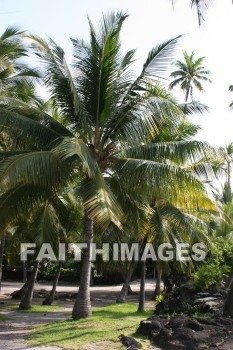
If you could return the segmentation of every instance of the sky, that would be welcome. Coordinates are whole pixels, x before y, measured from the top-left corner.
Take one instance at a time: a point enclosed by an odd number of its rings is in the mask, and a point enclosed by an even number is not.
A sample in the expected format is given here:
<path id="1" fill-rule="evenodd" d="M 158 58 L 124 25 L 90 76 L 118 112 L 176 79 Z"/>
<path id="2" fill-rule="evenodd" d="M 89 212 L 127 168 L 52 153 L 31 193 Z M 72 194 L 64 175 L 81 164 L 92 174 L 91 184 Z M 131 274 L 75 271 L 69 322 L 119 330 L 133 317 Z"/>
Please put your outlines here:
<path id="1" fill-rule="evenodd" d="M 191 117 L 193 121 L 203 127 L 196 138 L 209 142 L 212 146 L 224 146 L 228 143 L 233 142 L 233 112 L 227 107 L 233 98 L 233 93 L 228 92 L 228 86 L 233 83 L 233 47 L 232 43 L 233 23 L 233 6 L 231 0 L 214 0 L 205 17 L 205 24 L 199 28 L 195 10 L 190 8 L 190 0 L 175 0 L 175 7 L 173 8 L 170 0 L 72 0 L 20 0 L 0 0 L 0 34 L 10 25 L 17 25 L 21 28 L 37 34 L 45 38 L 50 37 L 66 51 L 68 61 L 71 60 L 72 49 L 69 37 L 78 37 L 88 41 L 89 35 L 87 14 L 96 25 L 102 14 L 112 10 L 127 12 L 129 16 L 124 25 L 121 38 L 123 51 L 135 48 L 137 49 L 137 60 L 134 66 L 134 70 L 139 73 L 150 49 L 163 41 L 181 34 L 184 35 L 177 48 L 176 59 L 182 59 L 182 52 L 195 50 L 196 57 L 205 56 L 204 66 L 212 72 L 211 79 L 214 83 L 205 85 L 205 94 L 195 93 L 195 98 L 207 104 L 210 109 L 210 113 L 204 115 Z M 185 98 L 177 88 L 174 93 L 182 103 Z"/>

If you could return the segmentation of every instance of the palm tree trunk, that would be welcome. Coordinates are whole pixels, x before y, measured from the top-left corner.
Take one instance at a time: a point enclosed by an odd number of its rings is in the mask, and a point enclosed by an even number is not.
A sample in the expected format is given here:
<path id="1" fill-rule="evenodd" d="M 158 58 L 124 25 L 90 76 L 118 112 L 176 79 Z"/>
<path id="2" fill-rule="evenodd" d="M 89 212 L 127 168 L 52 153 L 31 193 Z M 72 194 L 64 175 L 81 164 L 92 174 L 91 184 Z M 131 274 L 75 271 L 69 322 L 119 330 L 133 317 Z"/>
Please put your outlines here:
<path id="1" fill-rule="evenodd" d="M 5 246 L 6 232 L 5 233 L 4 231 L 3 236 L 0 242 L 1 242 L 0 249 L 0 295 L 1 295 L 2 279 L 2 274 L 3 264 L 4 250 Z"/>
<path id="2" fill-rule="evenodd" d="M 155 288 L 152 299 L 153 301 L 157 298 L 155 297 L 161 295 L 161 288 L 162 276 L 162 272 L 158 265 L 156 267 L 157 272 L 156 283 Z"/>
<path id="3" fill-rule="evenodd" d="M 91 270 L 90 279 L 90 286 L 94 286 L 94 283 L 92 271 Z"/>
<path id="4" fill-rule="evenodd" d="M 27 279 L 27 276 L 26 263 L 24 260 L 22 263 L 23 278 L 23 283 L 26 283 Z"/>
<path id="5" fill-rule="evenodd" d="M 128 287 L 127 295 L 132 295 L 137 294 L 137 293 L 133 291 L 130 285 L 130 283 Z"/>
<path id="6" fill-rule="evenodd" d="M 35 261 L 33 270 L 32 271 L 30 277 L 28 281 L 28 286 L 23 296 L 19 305 L 19 310 L 26 310 L 31 308 L 32 301 L 34 288 L 35 282 L 36 280 L 39 267 L 39 261 Z"/>
<path id="7" fill-rule="evenodd" d="M 137 312 L 144 312 L 145 302 L 145 283 L 146 267 L 146 263 L 145 261 L 141 261 L 141 277 L 140 288 L 139 303 Z"/>
<path id="8" fill-rule="evenodd" d="M 20 301 L 23 297 L 27 289 L 28 289 L 29 279 L 27 279 L 27 280 L 21 288 L 21 289 L 13 293 L 13 299 L 20 299 Z"/>
<path id="9" fill-rule="evenodd" d="M 130 263 L 130 265 L 128 270 L 125 276 L 125 280 L 123 284 L 122 288 L 117 298 L 116 302 L 119 303 L 124 303 L 126 300 L 126 296 L 128 292 L 129 287 L 131 278 L 133 274 L 135 267 L 135 262 L 133 258 Z"/>
<path id="10" fill-rule="evenodd" d="M 127 271 L 124 264 L 121 262 L 120 266 L 121 268 L 121 273 L 123 280 L 124 283 L 127 273 Z M 127 294 L 125 295 L 133 295 L 137 293 L 133 291 L 130 285 L 130 283 L 128 287 Z"/>
<path id="11" fill-rule="evenodd" d="M 187 90 L 186 93 L 185 98 L 185 102 L 188 102 L 188 100 L 190 92 L 190 85 L 189 85 Z"/>
<path id="12" fill-rule="evenodd" d="M 52 304 L 54 301 L 56 293 L 56 290 L 60 276 L 61 271 L 62 267 L 62 262 L 59 262 L 58 268 L 56 273 L 55 278 L 54 280 L 52 289 L 48 297 L 43 301 L 42 305 L 52 305 Z"/>
<path id="13" fill-rule="evenodd" d="M 86 216 L 85 223 L 85 243 L 87 243 L 87 248 L 83 249 L 83 255 L 81 275 L 80 284 L 79 290 L 77 296 L 72 313 L 72 318 L 75 320 L 88 317 L 92 315 L 90 296 L 90 286 L 91 264 L 91 244 L 93 240 L 93 221 L 90 217 Z"/>
<path id="14" fill-rule="evenodd" d="M 224 304 L 223 311 L 224 315 L 228 315 L 233 316 L 233 281 L 232 281 L 227 297 Z"/>
<path id="15" fill-rule="evenodd" d="M 156 287 L 155 292 L 156 290 L 156 296 L 160 296 L 161 294 L 161 285 L 162 273 L 161 269 L 157 266 L 157 276 L 156 283 Z"/>

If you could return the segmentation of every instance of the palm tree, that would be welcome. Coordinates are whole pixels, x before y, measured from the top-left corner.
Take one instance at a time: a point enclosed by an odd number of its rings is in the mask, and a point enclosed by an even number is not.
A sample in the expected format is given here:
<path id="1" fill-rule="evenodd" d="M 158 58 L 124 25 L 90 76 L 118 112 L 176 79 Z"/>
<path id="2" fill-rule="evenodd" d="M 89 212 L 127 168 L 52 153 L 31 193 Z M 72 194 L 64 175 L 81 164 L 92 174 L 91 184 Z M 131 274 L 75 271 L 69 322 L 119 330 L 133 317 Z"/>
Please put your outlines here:
<path id="1" fill-rule="evenodd" d="M 25 101 L 39 101 L 35 93 L 35 88 L 33 80 L 39 76 L 36 70 L 30 69 L 26 63 L 21 60 L 28 55 L 25 45 L 23 43 L 23 38 L 24 32 L 19 30 L 17 27 L 8 27 L 0 37 L 0 98 L 5 104 L 4 97 L 12 97 L 24 100 Z M 1 244 L 0 253 L 0 294 L 1 292 L 2 266 L 4 249 L 6 234 L 5 230 L 0 240 Z M 0 150 L 3 150 L 10 147 L 9 140 L 4 139 L 4 133 L 1 134 Z"/>
<path id="2" fill-rule="evenodd" d="M 64 51 L 51 40 L 47 43 L 38 37 L 32 37 L 36 52 L 44 62 L 44 78 L 52 98 L 56 102 L 63 120 L 67 122 L 67 128 L 39 108 L 11 99 L 10 104 L 13 111 L 1 110 L 1 125 L 5 127 L 5 131 L 19 150 L 15 152 L 3 152 L 0 167 L 0 179 L 5 192 L 0 204 L 1 212 L 9 214 L 0 216 L 2 227 L 7 226 L 13 216 L 27 213 L 30 207 L 28 203 L 35 204 L 55 195 L 65 188 L 75 187 L 85 212 L 85 224 L 84 241 L 88 246 L 83 252 L 83 259 L 80 286 L 73 312 L 73 319 L 88 317 L 91 313 L 90 292 L 89 288 L 91 265 L 90 259 L 94 230 L 103 231 L 112 223 L 121 229 L 125 219 L 122 202 L 132 195 L 138 203 L 147 201 L 152 203 L 157 199 L 169 200 L 171 204 L 182 203 L 184 207 L 215 208 L 202 183 L 192 171 L 188 172 L 180 165 L 206 156 L 210 149 L 204 142 L 190 141 L 147 144 L 149 139 L 158 133 L 158 126 L 163 122 L 172 118 L 174 124 L 184 113 L 171 96 L 158 84 L 158 77 L 163 78 L 163 73 L 172 58 L 172 54 L 179 37 L 171 39 L 153 48 L 150 52 L 139 76 L 135 79 L 129 68 L 133 62 L 135 49 L 122 56 L 119 37 L 122 25 L 128 15 L 119 12 L 103 16 L 97 32 L 89 19 L 90 31 L 90 43 L 77 39 L 72 39 L 74 50 L 74 63 L 71 70 L 65 60 Z M 10 213 L 5 209 L 11 197 L 14 209 Z"/>
<path id="3" fill-rule="evenodd" d="M 190 95 L 193 101 L 193 91 L 194 87 L 202 93 L 204 89 L 200 81 L 203 81 L 211 83 L 211 81 L 208 77 L 211 73 L 210 71 L 206 70 L 203 64 L 205 57 L 202 57 L 195 59 L 195 53 L 193 50 L 190 56 L 185 50 L 183 53 L 184 61 L 177 60 L 174 64 L 174 66 L 179 69 L 170 74 L 170 77 L 175 79 L 170 83 L 170 89 L 172 89 L 179 84 L 181 88 L 185 93 L 185 102 L 187 102 Z"/>
<path id="4" fill-rule="evenodd" d="M 31 100 L 36 102 L 40 101 L 36 94 L 35 90 L 34 79 L 39 77 L 38 73 L 35 69 L 31 69 L 26 62 L 25 59 L 28 55 L 27 49 L 23 41 L 25 32 L 16 27 L 8 27 L 0 37 L 0 97 L 8 96 L 20 99 L 27 102 Z"/>

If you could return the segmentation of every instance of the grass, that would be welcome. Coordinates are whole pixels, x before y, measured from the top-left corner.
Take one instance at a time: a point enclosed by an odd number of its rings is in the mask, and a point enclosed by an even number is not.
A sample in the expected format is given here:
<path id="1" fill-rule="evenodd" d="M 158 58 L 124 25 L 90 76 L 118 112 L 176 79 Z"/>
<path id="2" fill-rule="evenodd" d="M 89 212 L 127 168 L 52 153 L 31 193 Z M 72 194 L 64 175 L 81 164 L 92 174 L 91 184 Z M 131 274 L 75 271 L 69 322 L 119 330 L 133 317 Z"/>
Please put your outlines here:
<path id="1" fill-rule="evenodd" d="M 125 303 L 123 304 L 115 304 L 108 306 L 94 309 L 92 317 L 76 321 L 69 320 L 63 322 L 59 322 L 37 327 L 29 337 L 30 344 L 34 345 L 49 345 L 60 346 L 65 349 L 74 350 L 88 349 L 90 344 L 96 344 L 101 343 L 101 349 L 120 349 L 122 344 L 120 343 L 118 338 L 120 334 L 133 336 L 139 325 L 140 321 L 152 315 L 153 311 L 149 311 L 141 313 L 137 313 L 137 306 L 133 303 Z M 145 350 L 149 344 L 148 340 L 143 340 L 143 346 Z"/>

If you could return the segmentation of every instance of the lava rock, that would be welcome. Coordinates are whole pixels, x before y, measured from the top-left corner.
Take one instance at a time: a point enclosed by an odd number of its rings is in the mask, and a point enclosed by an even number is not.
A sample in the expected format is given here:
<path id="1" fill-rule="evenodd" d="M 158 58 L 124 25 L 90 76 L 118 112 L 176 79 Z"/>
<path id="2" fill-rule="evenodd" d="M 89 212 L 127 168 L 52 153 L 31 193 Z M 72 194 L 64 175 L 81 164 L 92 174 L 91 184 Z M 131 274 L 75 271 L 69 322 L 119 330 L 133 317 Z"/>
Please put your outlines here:
<path id="1" fill-rule="evenodd" d="M 160 331 L 162 327 L 160 322 L 156 320 L 150 319 L 152 320 L 148 319 L 150 320 L 142 321 L 141 321 L 140 325 L 137 331 L 144 336 L 151 337 L 152 333 L 155 334 L 156 332 L 160 332 Z"/>
<path id="2" fill-rule="evenodd" d="M 134 339 L 134 338 L 122 335 L 120 335 L 119 338 L 121 342 L 127 349 L 128 350 L 138 350 L 142 348 L 142 345 Z"/>
<path id="3" fill-rule="evenodd" d="M 189 328 L 196 331 L 202 331 L 204 328 L 197 320 L 193 319 L 188 319 L 185 324 L 187 328 Z"/>
<path id="4" fill-rule="evenodd" d="M 174 340 L 178 340 L 185 341 L 190 340 L 194 341 L 194 331 L 190 329 L 186 328 L 177 328 L 179 329 L 175 329 L 172 338 Z"/>

